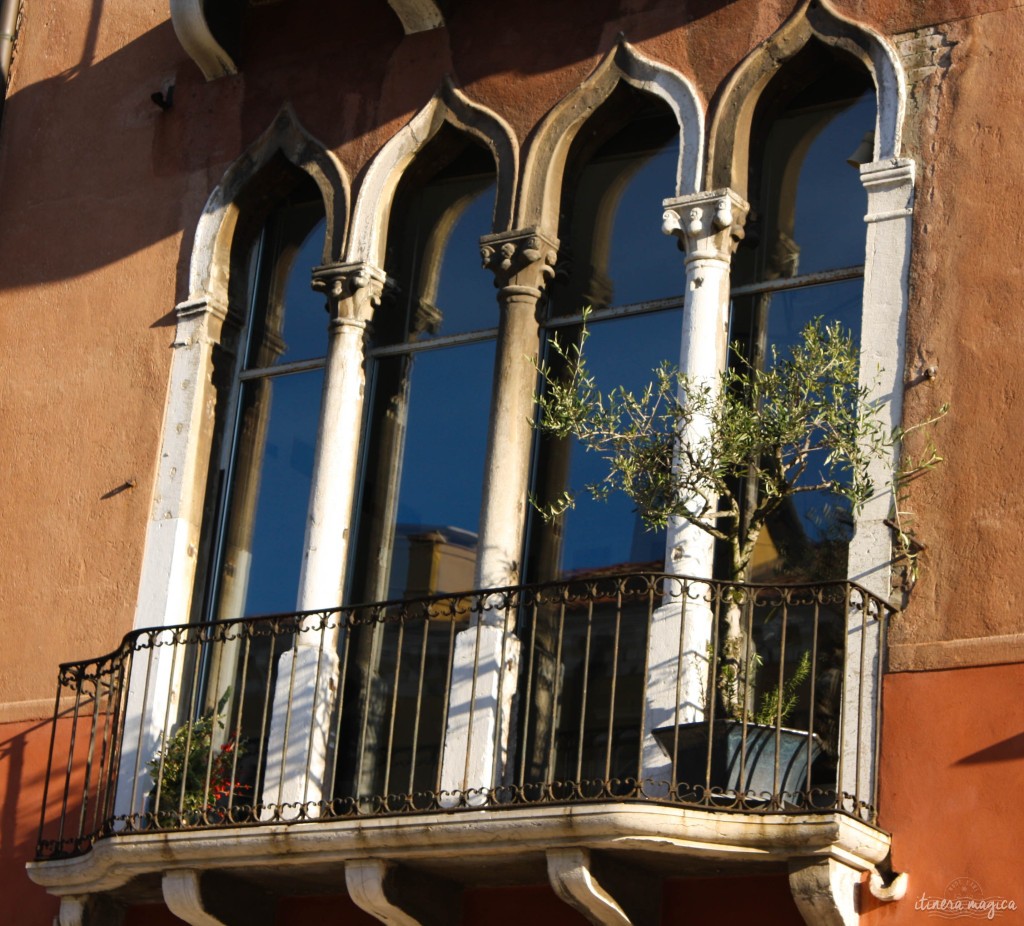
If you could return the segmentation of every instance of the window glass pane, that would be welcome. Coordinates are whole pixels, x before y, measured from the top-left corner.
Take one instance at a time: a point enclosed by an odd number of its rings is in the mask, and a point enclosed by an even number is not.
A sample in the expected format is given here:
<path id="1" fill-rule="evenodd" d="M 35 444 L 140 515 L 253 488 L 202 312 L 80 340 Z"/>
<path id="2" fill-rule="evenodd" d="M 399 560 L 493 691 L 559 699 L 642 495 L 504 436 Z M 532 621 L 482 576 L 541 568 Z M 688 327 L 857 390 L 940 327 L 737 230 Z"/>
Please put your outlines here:
<path id="1" fill-rule="evenodd" d="M 866 195 L 857 169 L 846 162 L 874 127 L 875 115 L 874 93 L 866 90 L 856 101 L 797 109 L 774 121 L 763 156 L 767 198 L 765 209 L 771 240 L 763 253 L 762 278 L 786 277 L 864 264 Z"/>
<path id="2" fill-rule="evenodd" d="M 320 358 L 326 355 L 328 320 L 323 296 L 311 289 L 312 269 L 321 264 L 326 224 L 319 204 L 297 206 L 280 212 L 268 231 L 262 259 L 268 264 L 261 268 L 263 298 L 255 309 L 252 340 L 247 366 L 250 370 L 299 360 Z"/>
<path id="3" fill-rule="evenodd" d="M 222 556 L 217 619 L 290 610 L 295 607 L 319 418 L 323 374 L 320 370 L 247 382 L 242 391 L 237 454 L 225 528 L 225 544 Z"/>
<path id="4" fill-rule="evenodd" d="M 443 258 L 435 279 L 424 282 L 428 289 L 434 287 L 435 295 L 434 303 L 440 312 L 439 327 L 423 333 L 448 335 L 498 326 L 498 309 L 493 274 L 482 267 L 479 242 L 481 237 L 491 232 L 495 192 L 493 181 L 481 191 L 475 192 L 478 185 L 461 182 L 467 190 L 452 208 L 449 215 L 435 229 L 436 245 L 443 245 Z M 431 273 L 430 268 L 422 268 L 421 273 L 428 277 Z M 454 221 L 447 233 L 448 221 Z"/>
<path id="5" fill-rule="evenodd" d="M 479 238 L 491 232 L 495 190 L 492 175 L 443 178 L 430 182 L 409 201 L 407 218 L 399 217 L 400 226 L 392 231 L 388 271 L 399 283 L 397 305 L 385 306 L 385 313 L 375 325 L 376 343 L 381 344 L 402 341 L 415 341 L 497 327 L 498 311 L 493 274 L 481 266 Z"/>
<path id="6" fill-rule="evenodd" d="M 606 502 L 593 501 L 583 488 L 586 484 L 600 481 L 608 470 L 603 460 L 571 441 L 544 440 L 539 456 L 535 478 L 537 496 L 555 499 L 567 485 L 576 493 L 576 506 L 564 514 L 557 524 L 545 525 L 536 513 L 532 517 L 532 576 L 542 580 L 599 570 L 618 571 L 633 568 L 661 569 L 664 561 L 665 532 L 647 530 L 631 502 L 621 493 L 613 493 Z M 591 324 L 585 351 L 587 364 L 603 392 L 620 385 L 639 393 L 652 378 L 652 370 L 665 360 L 677 365 L 680 336 L 681 316 L 676 310 Z M 573 336 L 566 328 L 557 335 L 564 345 Z"/>
<path id="7" fill-rule="evenodd" d="M 606 194 L 611 206 L 616 206 L 610 242 L 595 242 L 596 248 L 608 247 L 607 270 L 612 285 L 611 302 L 618 305 L 642 302 L 682 294 L 684 287 L 684 270 L 682 256 L 676 246 L 676 239 L 661 233 L 662 200 L 674 194 L 679 142 L 674 138 L 645 158 L 594 166 L 595 174 L 613 167 L 622 172 L 624 183 L 619 193 L 612 184 Z"/>
<path id="8" fill-rule="evenodd" d="M 601 307 L 637 303 L 681 295 L 684 288 L 683 260 L 673 239 L 661 233 L 661 202 L 675 193 L 679 138 L 675 132 L 652 148 L 637 148 L 626 130 L 606 145 L 581 171 L 573 205 L 570 232 L 562 231 L 570 277 L 567 288 L 556 294 L 558 314 L 573 314 L 585 306 Z M 659 138 L 665 134 L 664 126 L 660 126 Z"/>
<path id="9" fill-rule="evenodd" d="M 828 491 L 798 493 L 773 517 L 759 540 L 753 563 L 751 580 L 756 581 L 802 581 L 845 577 L 848 545 L 853 532 L 853 519 L 849 504 Z M 856 280 L 734 300 L 732 334 L 757 365 L 771 365 L 773 346 L 777 357 L 783 358 L 800 342 L 803 329 L 816 318 L 823 318 L 826 323 L 839 322 L 859 345 L 863 280 Z M 801 482 L 806 485 L 820 482 L 826 455 L 821 452 L 811 463 Z M 763 332 L 763 339 L 750 336 L 752 332 Z"/>
<path id="10" fill-rule="evenodd" d="M 354 596 L 361 600 L 407 597 L 472 588 L 473 582 L 494 360 L 494 343 L 486 342 L 379 360 L 375 389 L 371 439 L 365 467 L 359 550 L 354 579 Z"/>

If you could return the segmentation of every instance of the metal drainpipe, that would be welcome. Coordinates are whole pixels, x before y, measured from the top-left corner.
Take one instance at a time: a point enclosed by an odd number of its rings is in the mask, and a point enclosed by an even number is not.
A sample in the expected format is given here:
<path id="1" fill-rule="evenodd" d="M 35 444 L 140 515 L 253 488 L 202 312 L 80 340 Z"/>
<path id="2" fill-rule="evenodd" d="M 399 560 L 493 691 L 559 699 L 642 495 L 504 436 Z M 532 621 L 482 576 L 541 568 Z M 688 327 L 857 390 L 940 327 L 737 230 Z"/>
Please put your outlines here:
<path id="1" fill-rule="evenodd" d="M 6 98 L 10 80 L 10 70 L 14 47 L 14 42 L 20 8 L 21 0 L 0 0 L 0 77 L 2 77 L 2 97 L 0 97 L 0 106 Z"/>

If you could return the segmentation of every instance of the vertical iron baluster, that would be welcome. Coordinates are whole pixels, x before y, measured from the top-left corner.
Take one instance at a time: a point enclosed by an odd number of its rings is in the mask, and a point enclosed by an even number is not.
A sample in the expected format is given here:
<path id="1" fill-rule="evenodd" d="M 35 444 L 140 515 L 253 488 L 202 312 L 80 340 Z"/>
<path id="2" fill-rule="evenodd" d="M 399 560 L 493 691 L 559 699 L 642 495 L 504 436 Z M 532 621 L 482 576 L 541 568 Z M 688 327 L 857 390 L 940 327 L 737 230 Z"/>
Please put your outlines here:
<path id="1" fill-rule="evenodd" d="M 611 777 L 611 760 L 612 756 L 619 662 L 622 612 L 622 593 L 623 579 L 617 579 L 616 584 L 615 623 L 614 627 L 612 661 L 612 674 L 609 699 L 609 716 L 604 775 L 604 789 L 608 790 Z"/>
<path id="2" fill-rule="evenodd" d="M 421 622 L 423 627 L 414 715 L 411 750 L 411 756 L 407 792 L 413 796 L 415 789 L 415 777 L 420 724 L 422 709 L 423 690 L 426 671 L 428 642 L 431 620 L 428 612 Z"/>
<path id="3" fill-rule="evenodd" d="M 184 812 L 184 804 L 187 791 L 187 771 L 191 754 L 192 742 L 192 737 L 194 730 L 194 717 L 199 687 L 200 666 L 201 660 L 195 658 L 194 663 L 187 710 L 185 714 L 187 726 L 186 741 L 182 769 L 182 777 L 178 808 L 179 818 L 178 825 L 182 825 L 182 816 Z M 209 780 L 209 763 L 208 763 L 203 795 L 203 807 L 206 803 Z M 188 646 L 191 628 L 186 628 L 185 633 L 185 645 Z M 201 628 L 196 643 L 198 648 L 202 641 L 202 633 Z M 208 755 L 212 757 L 212 748 Z"/>
<path id="4" fill-rule="evenodd" d="M 532 707 L 534 664 L 534 659 L 536 648 L 536 632 L 538 616 L 539 595 L 535 593 L 528 613 L 529 633 L 527 677 L 521 714 L 523 721 L 523 728 L 520 734 L 520 750 L 521 754 L 518 784 L 520 788 L 525 788 L 526 784 L 525 768 L 527 756 L 529 749 L 529 720 Z"/>
<path id="5" fill-rule="evenodd" d="M 707 699 L 708 709 L 706 720 L 707 726 L 707 744 L 704 786 L 705 784 L 704 803 L 709 805 L 712 786 L 712 769 L 713 747 L 717 709 L 717 694 L 718 676 L 721 669 L 720 663 L 721 647 L 721 611 L 724 592 L 723 586 L 704 582 L 708 594 L 713 602 L 712 627 L 712 648 L 710 668 L 708 675 Z"/>
<path id="6" fill-rule="evenodd" d="M 476 637 L 474 647 L 474 655 L 469 704 L 469 712 L 467 730 L 467 743 L 462 784 L 462 790 L 465 794 L 469 787 L 469 767 L 471 754 L 473 746 L 473 727 L 475 718 L 476 696 L 479 667 L 479 660 L 481 640 L 481 630 L 483 626 L 483 612 L 484 608 L 482 598 L 478 598 L 478 614 L 476 622 Z"/>
<path id="7" fill-rule="evenodd" d="M 647 704 L 646 691 L 649 680 L 650 660 L 650 649 L 649 644 L 652 631 L 655 607 L 655 597 L 656 581 L 648 578 L 647 587 L 647 622 L 643 647 L 644 661 L 641 678 L 643 687 L 640 702 L 640 721 L 638 733 L 638 744 L 637 763 L 635 779 L 638 795 L 643 795 L 643 759 L 646 722 L 646 708 Z"/>
<path id="8" fill-rule="evenodd" d="M 494 759 L 490 784 L 492 791 L 498 785 L 498 777 L 503 769 L 500 747 L 500 739 L 503 731 L 502 716 L 504 692 L 506 656 L 509 636 L 508 631 L 508 600 L 506 596 L 503 616 L 501 621 L 502 633 L 500 657 L 497 669 L 498 673 L 497 700 L 495 707 L 495 713 L 494 733 L 492 745 L 492 755 Z"/>
<path id="9" fill-rule="evenodd" d="M 60 706 L 63 687 L 63 678 L 64 668 L 58 670 L 58 685 L 54 708 L 47 767 L 43 783 L 42 807 L 41 808 L 37 854 L 41 856 L 46 824 L 46 814 L 48 802 L 50 781 L 53 773 L 53 764 L 57 726 L 60 715 Z"/>
<path id="10" fill-rule="evenodd" d="M 135 763 L 133 772 L 130 802 L 127 809 L 129 818 L 135 813 L 137 786 L 140 779 L 143 739 L 147 719 L 150 684 L 155 648 L 152 630 L 147 634 L 148 654 L 139 724 L 139 734 L 135 752 Z M 155 811 L 159 806 L 164 760 L 164 744 L 166 740 L 165 733 L 168 721 L 171 700 L 168 696 L 160 739 L 156 745 L 159 751 L 159 757 L 157 779 L 155 783 Z M 170 677 L 173 681 L 176 672 L 178 648 L 174 645 L 171 655 L 171 670 Z M 156 631 L 158 636 L 162 631 Z M 131 680 L 129 675 L 129 687 Z M 172 643 L 174 638 L 172 632 Z M 142 639 L 141 634 L 138 640 Z"/>
<path id="11" fill-rule="evenodd" d="M 682 689 L 684 654 L 684 635 L 687 616 L 687 602 L 689 598 L 689 584 L 686 580 L 673 578 L 667 580 L 670 584 L 678 581 L 680 588 L 680 615 L 676 673 L 675 702 L 673 714 L 673 741 L 671 757 L 670 788 L 678 794 L 678 761 L 680 714 L 680 704 L 682 697 Z M 712 673 L 708 672 L 709 679 Z"/>
<path id="12" fill-rule="evenodd" d="M 100 684 L 101 665 L 97 662 L 96 675 L 94 681 L 93 707 L 89 738 L 87 749 L 85 773 L 83 783 L 82 799 L 79 816 L 77 839 L 81 840 L 85 834 L 85 822 L 88 814 L 89 794 L 99 718 Z"/>
<path id="13" fill-rule="evenodd" d="M 110 673 L 111 677 L 106 698 L 106 708 L 103 723 L 103 734 L 100 746 L 100 762 L 97 779 L 97 790 L 92 825 L 92 834 L 97 836 L 104 825 L 103 818 L 109 814 L 107 808 L 110 792 L 110 770 L 113 757 L 113 730 L 116 723 L 115 700 L 120 698 L 121 687 L 119 678 L 124 662 L 123 648 L 118 654 L 116 671 L 112 665 Z"/>
<path id="14" fill-rule="evenodd" d="M 71 733 L 68 750 L 68 760 L 66 777 L 64 785 L 58 837 L 58 844 L 63 843 L 70 788 L 73 774 L 79 712 L 81 700 L 81 693 L 82 677 L 84 673 L 84 667 L 80 665 L 76 667 L 76 690 Z"/>
<path id="15" fill-rule="evenodd" d="M 388 726 L 384 781 L 383 780 L 382 796 L 386 797 L 390 791 L 390 779 L 393 754 L 395 721 L 398 709 L 399 689 L 401 673 L 401 666 L 404 643 L 405 623 L 409 616 L 407 612 L 403 612 L 400 616 L 398 628 L 398 638 L 396 643 L 395 664 L 393 675 L 393 685 L 391 709 Z"/>
<path id="16" fill-rule="evenodd" d="M 286 710 L 279 770 L 278 789 L 276 804 L 280 810 L 282 805 L 286 772 L 292 714 L 294 699 L 295 680 L 299 655 L 300 635 L 303 623 L 298 618 L 295 622 L 294 639 L 291 646 L 293 655 L 290 670 L 288 692 L 286 700 Z"/>
<path id="17" fill-rule="evenodd" d="M 448 648 L 448 660 L 444 677 L 447 681 L 444 690 L 442 710 L 440 714 L 441 727 L 440 732 L 440 746 L 434 787 L 435 795 L 439 795 L 442 789 L 442 763 L 446 741 L 447 729 L 447 718 L 450 701 L 452 673 L 454 661 L 454 654 L 456 635 L 456 621 L 453 614 L 449 624 Z"/>
<path id="18" fill-rule="evenodd" d="M 347 672 L 350 652 L 349 639 L 351 628 L 349 619 L 350 615 L 348 611 L 338 610 L 337 615 L 340 641 L 342 648 L 339 655 L 340 665 L 340 673 L 337 700 L 335 711 L 336 716 L 333 737 L 333 742 L 335 746 L 335 755 L 330 764 L 330 782 L 326 793 L 333 801 L 336 797 L 335 790 L 337 782 L 337 767 L 342 753 L 341 730 L 344 714 L 344 702 L 347 680 Z"/>
<path id="19" fill-rule="evenodd" d="M 781 735 L 786 656 L 786 643 L 788 624 L 787 594 L 784 590 L 782 597 L 782 629 L 780 639 L 779 670 L 778 675 L 778 694 L 776 704 L 776 715 L 774 723 L 775 728 L 774 732 L 775 750 L 773 769 L 772 806 L 778 809 L 783 808 L 784 796 L 780 788 L 779 768 L 781 748 Z"/>
<path id="20" fill-rule="evenodd" d="M 877 628 L 878 650 L 875 675 L 876 681 L 874 712 L 874 748 L 872 760 L 872 802 L 868 822 L 876 824 L 879 802 L 879 760 L 881 744 L 882 698 L 882 687 L 884 660 L 884 651 L 887 641 L 887 619 L 889 615 L 887 605 L 879 599 L 872 597 L 874 608 L 877 615 Z"/>
<path id="21" fill-rule="evenodd" d="M 307 753 L 306 764 L 307 774 L 304 776 L 302 802 L 304 812 L 308 804 L 309 770 L 312 764 L 312 758 L 315 740 L 317 735 L 316 723 L 318 700 L 320 696 L 322 669 L 327 618 L 325 613 L 320 613 L 320 640 L 317 648 L 316 663 L 310 721 L 310 730 L 307 743 Z M 305 622 L 300 626 L 297 633 L 297 641 L 300 634 L 306 632 Z M 323 794 L 320 799 L 322 802 Z"/>
<path id="22" fill-rule="evenodd" d="M 247 683 L 251 636 L 251 625 L 244 622 L 238 622 L 238 632 L 243 638 L 240 679 L 237 688 L 237 707 L 234 728 L 230 738 L 233 743 L 231 771 L 228 792 L 228 801 L 227 808 L 229 817 L 233 809 L 237 782 L 237 766 L 241 745 L 241 732 L 243 720 L 244 704 L 244 694 Z"/>
<path id="23" fill-rule="evenodd" d="M 846 756 L 845 728 L 847 716 L 846 701 L 846 684 L 849 677 L 849 660 L 851 609 L 851 586 L 847 583 L 844 588 L 843 605 L 843 618 L 844 634 L 842 678 L 843 682 L 837 730 L 837 810 L 842 810 L 845 803 L 844 787 L 844 768 Z"/>
<path id="24" fill-rule="evenodd" d="M 868 607 L 868 602 L 863 591 L 860 596 L 861 605 L 860 634 L 860 647 L 856 729 L 856 768 L 854 809 L 858 811 L 856 816 L 861 816 L 858 805 L 862 804 L 865 795 L 861 779 L 862 735 L 864 709 L 867 639 L 867 627 L 866 623 Z"/>
<path id="25" fill-rule="evenodd" d="M 753 608 L 752 595 L 745 589 L 740 593 L 747 617 L 744 635 L 743 657 L 742 668 L 738 671 L 742 682 L 741 718 L 741 748 L 739 790 L 743 795 L 744 801 L 747 796 L 747 750 L 749 726 L 749 700 L 753 695 L 750 674 L 752 654 Z"/>
<path id="26" fill-rule="evenodd" d="M 593 596 L 589 596 L 587 601 L 586 632 L 583 665 L 584 669 L 579 724 L 579 734 L 577 746 L 577 756 L 575 780 L 578 784 L 582 779 L 582 768 L 584 736 L 588 695 L 589 669 L 593 620 Z"/>
<path id="27" fill-rule="evenodd" d="M 562 647 L 565 621 L 567 588 L 563 586 L 561 590 L 558 623 L 558 629 L 551 704 L 547 778 L 553 783 L 555 779 L 556 733 L 557 706 L 560 695 L 559 687 Z"/>
<path id="28" fill-rule="evenodd" d="M 266 742 L 270 713 L 272 684 L 275 676 L 274 670 L 277 641 L 280 625 L 278 619 L 269 622 L 269 631 L 270 641 L 266 673 L 266 678 L 261 716 L 256 769 L 253 787 L 253 797 L 254 805 L 259 806 L 263 805 L 261 786 L 266 777 L 266 770 L 269 765 L 270 757 L 265 755 Z"/>
<path id="29" fill-rule="evenodd" d="M 821 596 L 820 592 L 814 596 L 812 632 L 812 652 L 810 676 L 806 747 L 805 805 L 811 803 L 812 781 L 813 740 L 815 735 L 815 720 L 817 681 L 817 673 L 819 653 L 819 635 Z"/>

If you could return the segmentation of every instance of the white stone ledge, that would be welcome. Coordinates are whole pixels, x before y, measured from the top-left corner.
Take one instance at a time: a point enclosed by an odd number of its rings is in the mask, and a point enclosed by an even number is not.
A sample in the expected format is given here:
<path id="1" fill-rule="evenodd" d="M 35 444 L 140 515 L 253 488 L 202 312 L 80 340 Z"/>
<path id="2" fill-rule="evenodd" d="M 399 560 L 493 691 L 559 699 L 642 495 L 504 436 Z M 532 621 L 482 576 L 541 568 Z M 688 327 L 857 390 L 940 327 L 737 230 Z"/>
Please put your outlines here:
<path id="1" fill-rule="evenodd" d="M 546 851 L 560 847 L 654 854 L 681 860 L 691 858 L 729 863 L 776 863 L 808 858 L 835 859 L 858 871 L 870 871 L 887 856 L 891 844 L 888 835 L 844 815 L 747 815 L 659 805 L 591 804 L 585 805 L 469 810 L 404 817 L 365 818 L 284 825 L 267 825 L 172 833 L 143 833 L 103 839 L 84 857 L 28 863 L 30 879 L 55 895 L 88 894 L 115 891 L 139 875 L 179 870 L 248 869 L 300 870 L 314 863 L 336 863 L 369 858 L 407 863 L 427 862 L 435 872 L 451 865 L 453 880 L 458 878 L 458 866 L 468 857 L 484 862 L 500 877 L 502 865 L 517 866 L 529 855 L 543 861 Z"/>

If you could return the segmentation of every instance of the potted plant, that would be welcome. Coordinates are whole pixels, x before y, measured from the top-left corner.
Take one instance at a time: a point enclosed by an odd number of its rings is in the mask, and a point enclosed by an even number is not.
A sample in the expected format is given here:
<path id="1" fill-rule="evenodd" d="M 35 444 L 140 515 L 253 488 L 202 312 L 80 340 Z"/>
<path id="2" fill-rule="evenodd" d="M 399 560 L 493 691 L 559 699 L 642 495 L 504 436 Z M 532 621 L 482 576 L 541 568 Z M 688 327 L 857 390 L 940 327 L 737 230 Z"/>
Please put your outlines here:
<path id="1" fill-rule="evenodd" d="M 224 729 L 224 709 L 230 697 L 230 686 L 221 697 L 216 707 L 190 723 L 183 724 L 170 737 L 165 739 L 157 753 L 148 763 L 147 769 L 154 784 L 149 796 L 153 818 L 159 823 L 170 821 L 174 825 L 196 825 L 218 822 L 222 816 L 221 809 L 231 798 L 250 791 L 250 787 L 235 780 L 234 773 L 244 751 L 232 735 L 216 745 L 215 731 Z"/>
<path id="2" fill-rule="evenodd" d="M 799 495 L 815 492 L 856 513 L 873 493 L 872 463 L 892 457 L 905 432 L 889 433 L 882 420 L 882 407 L 860 383 L 858 350 L 851 336 L 838 325 L 816 320 L 804 327 L 800 341 L 783 356 L 773 351 L 764 369 L 752 367 L 736 349 L 736 361 L 713 382 L 695 380 L 666 364 L 655 370 L 652 382 L 639 394 L 618 386 L 603 394 L 586 365 L 587 311 L 576 343 L 553 341 L 554 365 L 540 366 L 544 388 L 538 398 L 534 427 L 556 438 L 573 438 L 607 462 L 605 477 L 585 489 L 598 500 L 622 490 L 633 502 L 648 528 L 663 528 L 670 519 L 681 519 L 711 536 L 724 551 L 727 576 L 721 633 L 715 632 L 709 663 L 708 698 L 716 698 L 723 737 L 742 740 L 743 766 L 750 764 L 753 744 L 771 767 L 768 790 L 772 790 L 775 764 L 774 744 L 786 718 L 792 711 L 807 671 L 799 667 L 755 703 L 756 675 L 760 661 L 744 611 L 751 592 L 746 588 L 757 543 L 769 522 Z M 544 518 L 556 518 L 575 503 L 571 490 L 549 503 L 532 502 Z M 889 490 L 941 461 L 932 447 L 925 461 L 896 475 Z M 738 782 L 738 769 L 724 787 L 765 790 L 749 781 Z M 707 756 L 708 723 L 702 723 L 703 753 Z M 799 735 L 808 756 L 820 747 L 806 748 L 806 732 Z M 667 734 L 676 743 L 678 734 L 670 727 Z"/>

